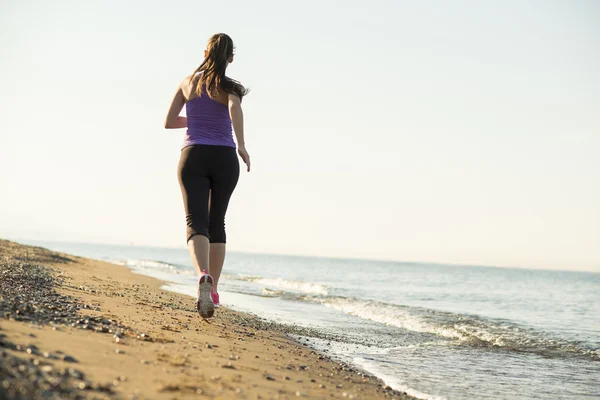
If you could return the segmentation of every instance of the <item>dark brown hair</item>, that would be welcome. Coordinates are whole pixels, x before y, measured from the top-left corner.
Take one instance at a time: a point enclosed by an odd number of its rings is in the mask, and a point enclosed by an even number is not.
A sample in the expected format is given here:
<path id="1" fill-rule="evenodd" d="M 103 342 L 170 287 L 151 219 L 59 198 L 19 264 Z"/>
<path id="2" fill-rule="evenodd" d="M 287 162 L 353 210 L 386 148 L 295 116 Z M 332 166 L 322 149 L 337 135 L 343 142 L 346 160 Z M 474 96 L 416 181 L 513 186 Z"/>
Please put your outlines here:
<path id="1" fill-rule="evenodd" d="M 225 73 L 228 63 L 229 58 L 233 56 L 235 47 L 232 40 L 227 34 L 219 33 L 212 36 L 209 40 L 206 49 L 207 53 L 204 60 L 191 76 L 190 81 L 195 80 L 194 92 L 197 96 L 201 96 L 204 91 L 210 96 L 208 97 L 214 98 L 219 90 L 236 95 L 241 99 L 249 92 L 241 83 L 226 76 Z"/>

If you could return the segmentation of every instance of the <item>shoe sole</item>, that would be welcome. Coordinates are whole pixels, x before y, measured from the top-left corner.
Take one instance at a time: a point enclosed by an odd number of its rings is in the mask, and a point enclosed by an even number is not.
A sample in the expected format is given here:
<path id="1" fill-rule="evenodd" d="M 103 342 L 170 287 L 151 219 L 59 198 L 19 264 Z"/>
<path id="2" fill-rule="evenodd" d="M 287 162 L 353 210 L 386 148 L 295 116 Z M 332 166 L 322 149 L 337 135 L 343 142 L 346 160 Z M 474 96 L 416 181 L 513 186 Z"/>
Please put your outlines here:
<path id="1" fill-rule="evenodd" d="M 201 317 L 206 319 L 211 318 L 214 314 L 214 309 L 215 307 L 210 295 L 212 290 L 212 278 L 206 276 L 200 277 L 199 290 L 200 290 L 199 297 L 197 303 L 197 309 Z"/>

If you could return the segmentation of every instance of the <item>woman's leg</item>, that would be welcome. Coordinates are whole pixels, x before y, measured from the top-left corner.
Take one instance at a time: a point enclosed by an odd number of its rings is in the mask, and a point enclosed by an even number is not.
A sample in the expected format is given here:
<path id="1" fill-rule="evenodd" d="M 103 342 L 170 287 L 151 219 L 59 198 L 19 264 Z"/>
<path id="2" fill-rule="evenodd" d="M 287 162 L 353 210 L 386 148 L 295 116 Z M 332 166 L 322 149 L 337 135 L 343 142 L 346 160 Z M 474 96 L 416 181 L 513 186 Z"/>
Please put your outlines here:
<path id="1" fill-rule="evenodd" d="M 226 250 L 226 243 L 210 243 L 210 253 L 209 270 L 214 279 L 213 290 L 218 293 L 218 286 L 219 278 L 221 274 L 225 258 Z"/>
<path id="2" fill-rule="evenodd" d="M 210 272 L 209 265 L 210 267 L 209 254 L 210 250 L 209 245 L 209 239 L 203 235 L 197 234 L 192 237 L 188 242 L 188 249 L 193 262 L 194 268 L 198 275 L 202 274 L 202 270 L 206 270 Z"/>
<path id="3" fill-rule="evenodd" d="M 184 206 L 186 215 L 187 235 L 187 243 L 189 252 L 195 269 L 199 276 L 204 269 L 209 270 L 209 265 L 208 212 L 208 208 L 210 185 L 210 181 L 206 175 L 207 167 L 203 161 L 204 159 L 203 154 L 207 150 L 197 146 L 190 146 L 183 149 L 180 160 L 178 170 L 178 176 L 183 198 Z"/>
<path id="4" fill-rule="evenodd" d="M 213 290 L 218 293 L 218 283 L 219 279 L 225 259 L 226 247 L 225 243 L 210 243 L 209 262 L 209 273 L 214 277 L 214 283 Z M 209 215 L 210 213 L 211 195 L 209 195 Z"/>
<path id="5" fill-rule="evenodd" d="M 225 216 L 230 199 L 239 179 L 239 163 L 236 152 L 234 148 L 220 148 L 221 157 L 219 157 L 219 165 L 218 172 L 212 176 L 210 200 L 209 225 L 210 249 L 210 273 L 214 279 L 214 291 L 218 293 L 217 285 L 221 274 L 225 258 L 226 250 Z"/>

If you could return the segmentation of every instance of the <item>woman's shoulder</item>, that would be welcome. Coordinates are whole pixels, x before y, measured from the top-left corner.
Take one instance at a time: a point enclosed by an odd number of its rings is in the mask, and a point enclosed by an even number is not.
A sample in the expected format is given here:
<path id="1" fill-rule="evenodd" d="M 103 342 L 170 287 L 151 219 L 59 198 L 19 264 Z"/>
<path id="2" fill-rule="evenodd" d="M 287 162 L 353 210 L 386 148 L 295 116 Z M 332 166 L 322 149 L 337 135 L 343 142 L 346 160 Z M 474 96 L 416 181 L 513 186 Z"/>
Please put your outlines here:
<path id="1" fill-rule="evenodd" d="M 199 75 L 200 74 L 196 74 L 192 75 L 189 75 L 184 78 L 181 82 L 179 87 L 183 94 L 186 100 L 186 101 L 190 101 L 190 97 L 195 97 L 193 94 Z"/>

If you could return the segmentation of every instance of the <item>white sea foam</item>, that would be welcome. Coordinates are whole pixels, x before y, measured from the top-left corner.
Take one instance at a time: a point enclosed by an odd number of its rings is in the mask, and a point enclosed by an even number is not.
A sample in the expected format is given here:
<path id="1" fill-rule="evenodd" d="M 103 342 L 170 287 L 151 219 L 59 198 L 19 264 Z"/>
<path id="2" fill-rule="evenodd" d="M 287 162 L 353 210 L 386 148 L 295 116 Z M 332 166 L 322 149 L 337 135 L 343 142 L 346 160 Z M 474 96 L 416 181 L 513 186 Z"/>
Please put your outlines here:
<path id="1" fill-rule="evenodd" d="M 290 290 L 296 292 L 321 295 L 327 295 L 328 291 L 326 286 L 319 284 L 308 282 L 290 280 L 286 280 L 279 278 L 259 278 L 251 280 L 253 283 L 264 286 L 269 289 L 273 288 L 278 289 Z"/>
<path id="2" fill-rule="evenodd" d="M 303 299 L 318 302 L 326 306 L 357 317 L 415 332 L 434 334 L 446 338 L 470 343 L 474 345 L 492 346 L 518 350 L 532 351 L 540 354 L 567 353 L 589 356 L 593 359 L 598 359 L 598 351 L 582 348 L 576 343 L 549 338 L 538 332 L 530 330 L 524 330 L 514 326 L 501 325 L 492 321 L 470 316 L 384 303 L 374 301 L 360 300 L 348 298 L 331 298 L 321 299 L 307 297 Z"/>
<path id="3" fill-rule="evenodd" d="M 323 305 L 361 318 L 388 325 L 394 326 L 412 331 L 419 332 L 433 333 L 450 338 L 460 339 L 462 335 L 458 332 L 454 330 L 436 326 L 409 312 L 406 308 L 372 301 L 367 301 L 344 298 L 333 298 L 321 301 Z"/>
<path id="4" fill-rule="evenodd" d="M 234 275 L 224 275 L 224 278 L 233 280 L 246 281 L 261 286 L 261 290 L 266 289 L 270 291 L 281 293 L 281 291 L 290 291 L 296 293 L 326 296 L 328 293 L 328 287 L 320 284 L 309 282 L 293 280 L 287 280 L 279 278 L 268 278 L 252 276 Z"/>
<path id="5" fill-rule="evenodd" d="M 267 288 L 263 288 L 262 291 L 262 295 L 271 297 L 281 295 L 285 293 L 283 291 L 273 290 Z"/>
<path id="6" fill-rule="evenodd" d="M 185 268 L 172 264 L 160 261 L 137 259 L 129 259 L 125 260 L 109 260 L 109 262 L 120 265 L 126 266 L 133 269 L 140 269 L 157 270 L 162 272 L 166 272 L 181 275 L 194 275 L 194 271 L 191 269 Z"/>

